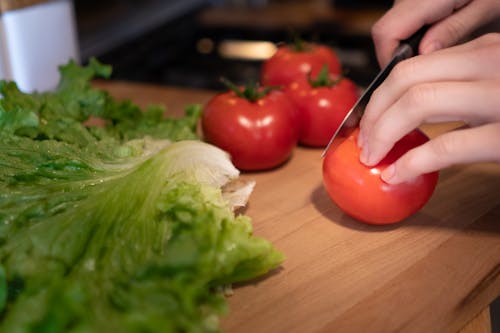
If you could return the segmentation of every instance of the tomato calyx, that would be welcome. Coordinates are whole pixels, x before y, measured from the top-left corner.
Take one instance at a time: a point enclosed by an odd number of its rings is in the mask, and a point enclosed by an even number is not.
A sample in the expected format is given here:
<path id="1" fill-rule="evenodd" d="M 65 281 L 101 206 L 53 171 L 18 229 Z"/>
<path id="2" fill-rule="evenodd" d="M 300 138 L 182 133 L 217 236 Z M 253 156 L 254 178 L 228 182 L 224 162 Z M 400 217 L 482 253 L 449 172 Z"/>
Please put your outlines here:
<path id="1" fill-rule="evenodd" d="M 306 52 L 311 51 L 312 48 L 311 48 L 310 44 L 304 41 L 297 33 L 293 32 L 292 34 L 293 42 L 290 46 L 291 50 L 293 50 L 295 52 Z"/>
<path id="2" fill-rule="evenodd" d="M 262 87 L 257 83 L 247 83 L 244 87 L 240 87 L 235 84 L 229 80 L 225 78 L 221 78 L 221 82 L 231 91 L 237 96 L 241 98 L 245 99 L 253 103 L 261 99 L 266 96 L 272 91 L 280 88 L 275 86 L 270 86 Z"/>
<path id="3" fill-rule="evenodd" d="M 316 77 L 317 78 L 312 78 L 310 72 L 307 77 L 309 83 L 313 88 L 324 87 L 332 87 L 340 83 L 344 76 L 340 75 L 334 79 L 332 79 L 331 74 L 330 76 L 328 65 L 324 64 Z"/>

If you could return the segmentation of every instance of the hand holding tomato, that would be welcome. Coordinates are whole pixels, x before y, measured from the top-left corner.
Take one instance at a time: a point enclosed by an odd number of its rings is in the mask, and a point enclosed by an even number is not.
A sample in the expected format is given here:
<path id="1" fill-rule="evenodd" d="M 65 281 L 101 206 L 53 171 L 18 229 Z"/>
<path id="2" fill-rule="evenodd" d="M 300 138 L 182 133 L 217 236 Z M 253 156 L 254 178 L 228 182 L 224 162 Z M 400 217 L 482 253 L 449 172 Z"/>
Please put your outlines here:
<path id="1" fill-rule="evenodd" d="M 261 77 L 261 83 L 264 85 L 279 86 L 286 86 L 297 79 L 306 78 L 309 74 L 314 76 L 318 75 L 324 65 L 327 65 L 331 74 L 338 75 L 342 72 L 341 64 L 337 56 L 333 50 L 326 46 L 317 44 L 307 43 L 297 41 L 292 45 L 281 45 L 273 56 L 263 63 Z"/>
<path id="2" fill-rule="evenodd" d="M 275 167 L 285 162 L 290 156 L 298 141 L 298 128 L 295 108 L 282 91 L 251 87 L 241 88 L 230 85 L 232 90 L 217 95 L 210 100 L 204 109 L 202 117 L 202 127 L 205 138 L 211 143 L 230 153 L 234 166 L 242 170 L 262 170 Z"/>
<path id="3" fill-rule="evenodd" d="M 420 147 L 404 155 L 382 174 L 384 180 L 393 184 L 405 181 L 420 174 L 445 168 L 457 164 L 480 162 L 500 162 L 500 150 L 498 146 L 500 137 L 500 71 L 491 69 L 500 69 L 500 34 L 488 34 L 463 44 L 406 60 L 397 64 L 384 82 L 379 86 L 370 99 L 360 124 L 361 132 L 359 145 L 363 148 L 362 161 L 367 165 L 374 165 L 380 160 L 398 139 L 411 130 L 427 122 L 464 121 L 469 127 L 441 134 Z M 474 59 L 475 67 L 471 67 L 470 59 Z"/>
<path id="4" fill-rule="evenodd" d="M 434 172 L 421 175 L 410 181 L 394 185 L 386 183 L 380 177 L 381 172 L 406 152 L 427 142 L 428 138 L 418 130 L 414 130 L 398 141 L 392 149 L 381 162 L 372 167 L 367 167 L 359 161 L 360 149 L 357 144 L 359 128 L 348 137 L 329 149 L 323 162 L 323 179 L 324 185 L 331 199 L 347 214 L 359 220 L 369 224 L 390 224 L 398 222 L 415 213 L 423 207 L 432 195 L 438 180 L 438 173 Z"/>
<path id="5" fill-rule="evenodd" d="M 297 107 L 300 125 L 300 131 L 299 142 L 304 145 L 315 147 L 325 147 L 347 114 L 358 98 L 358 91 L 356 85 L 350 80 L 344 77 L 340 77 L 329 73 L 327 66 L 324 66 L 321 71 L 315 79 L 308 78 L 298 79 L 284 89 L 285 91 Z"/>

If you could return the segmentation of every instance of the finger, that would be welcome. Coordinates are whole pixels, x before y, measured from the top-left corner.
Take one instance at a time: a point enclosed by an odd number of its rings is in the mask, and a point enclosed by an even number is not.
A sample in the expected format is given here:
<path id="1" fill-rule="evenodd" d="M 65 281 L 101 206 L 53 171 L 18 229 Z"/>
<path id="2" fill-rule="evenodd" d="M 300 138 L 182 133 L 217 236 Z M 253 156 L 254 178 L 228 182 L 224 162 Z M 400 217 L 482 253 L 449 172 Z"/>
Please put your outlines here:
<path id="1" fill-rule="evenodd" d="M 384 66 L 388 63 L 400 41 L 409 37 L 424 25 L 434 23 L 452 14 L 454 10 L 467 4 L 470 0 L 427 0 L 417 1 L 407 0 L 398 2 L 379 20 L 374 25 L 371 32 L 375 47 L 377 58 L 380 65 Z"/>
<path id="2" fill-rule="evenodd" d="M 498 142 L 500 142 L 500 123 L 493 123 L 486 125 L 469 129 L 454 131 L 444 134 L 418 147 L 411 150 L 382 172 L 381 176 L 384 181 L 390 184 L 395 184 L 410 181 L 419 175 L 439 170 L 456 164 L 460 164 L 476 162 L 500 162 L 500 149 L 498 149 Z"/>
<path id="3" fill-rule="evenodd" d="M 420 45 L 420 53 L 425 54 L 457 44 L 474 31 L 480 27 L 491 22 L 496 18 L 500 16 L 500 1 L 496 0 L 483 0 L 481 1 L 472 1 L 454 12 L 449 16 L 434 24 L 423 38 Z"/>
<path id="4" fill-rule="evenodd" d="M 500 103 L 500 80 L 496 81 L 458 82 L 448 82 L 426 83 L 414 86 L 409 90 L 385 112 L 381 116 L 373 125 L 367 135 L 362 149 L 361 160 L 364 164 L 371 166 L 377 164 L 389 151 L 397 141 L 401 139 L 404 135 L 425 122 L 463 121 L 467 123 L 476 125 L 488 122 L 500 122 L 500 113 L 498 107 Z"/>
<path id="5" fill-rule="evenodd" d="M 500 33 L 490 32 L 492 33 L 487 33 L 480 36 L 467 42 L 450 47 L 443 49 L 439 50 L 439 54 L 448 54 L 464 52 L 470 51 L 482 48 L 491 46 L 496 45 L 500 42 Z"/>
<path id="6" fill-rule="evenodd" d="M 497 67 L 500 57 L 500 34 L 489 34 L 469 43 L 423 56 L 414 57 L 398 64 L 383 83 L 374 93 L 365 109 L 360 125 L 359 145 L 361 146 L 372 126 L 380 116 L 384 112 L 407 91 L 410 87 L 427 82 L 452 81 L 471 81 L 483 79 L 487 80 L 500 78 L 500 72 L 492 69 Z"/>

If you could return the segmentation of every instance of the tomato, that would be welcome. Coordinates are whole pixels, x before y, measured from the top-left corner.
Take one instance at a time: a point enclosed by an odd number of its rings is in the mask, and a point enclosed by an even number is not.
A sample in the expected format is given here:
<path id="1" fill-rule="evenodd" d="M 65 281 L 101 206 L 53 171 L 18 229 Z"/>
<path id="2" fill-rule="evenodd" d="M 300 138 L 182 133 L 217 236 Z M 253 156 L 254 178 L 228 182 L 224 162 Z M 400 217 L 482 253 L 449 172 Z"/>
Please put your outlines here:
<path id="1" fill-rule="evenodd" d="M 407 151 L 428 141 L 427 136 L 418 130 L 414 130 L 400 140 L 380 163 L 374 167 L 367 167 L 359 161 L 360 150 L 356 144 L 359 128 L 348 137 L 331 147 L 328 151 L 323 162 L 323 182 L 326 189 L 333 202 L 347 214 L 363 222 L 370 224 L 390 224 L 398 222 L 412 215 L 422 208 L 432 195 L 438 180 L 438 172 L 421 175 L 412 181 L 394 185 L 387 184 L 380 177 L 381 171 L 391 164 Z"/>
<path id="2" fill-rule="evenodd" d="M 335 132 L 348 112 L 358 99 L 358 91 L 356 85 L 350 80 L 346 78 L 332 79 L 323 82 L 313 81 L 306 79 L 299 79 L 288 86 L 285 91 L 297 107 L 300 125 L 300 131 L 299 142 L 304 145 L 316 147 L 323 147 L 327 145 L 331 137 Z M 314 82 L 318 82 L 318 86 L 314 86 Z M 327 72 L 323 73 L 328 76 Z"/>
<path id="3" fill-rule="evenodd" d="M 262 85 L 280 85 L 285 86 L 291 83 L 298 78 L 306 77 L 308 74 L 316 76 L 324 65 L 328 65 L 330 73 L 338 75 L 342 72 L 341 64 L 337 56 L 333 50 L 323 45 L 313 44 L 307 44 L 301 48 L 294 45 L 285 45 L 278 48 L 274 55 L 264 62 L 262 66 L 261 81 Z"/>
<path id="4" fill-rule="evenodd" d="M 273 90 L 253 100 L 232 91 L 224 92 L 213 97 L 206 105 L 202 116 L 202 130 L 207 141 L 221 148 L 229 153 L 235 166 L 242 170 L 262 170 L 275 167 L 285 162 L 290 156 L 298 140 L 298 128 L 295 108 L 283 91 Z"/>

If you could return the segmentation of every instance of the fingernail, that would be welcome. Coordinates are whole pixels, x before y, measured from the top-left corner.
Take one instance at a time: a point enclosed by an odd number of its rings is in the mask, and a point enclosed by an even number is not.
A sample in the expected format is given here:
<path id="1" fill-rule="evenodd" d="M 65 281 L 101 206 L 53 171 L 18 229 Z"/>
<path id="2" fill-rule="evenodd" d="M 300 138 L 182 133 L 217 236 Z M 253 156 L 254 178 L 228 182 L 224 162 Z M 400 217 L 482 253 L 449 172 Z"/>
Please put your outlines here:
<path id="1" fill-rule="evenodd" d="M 381 173 L 381 177 L 383 181 L 390 184 L 394 182 L 396 173 L 396 169 L 394 164 L 393 164 L 389 166 Z"/>
<path id="2" fill-rule="evenodd" d="M 422 54 L 426 54 L 442 49 L 442 44 L 439 42 L 435 41 L 424 45 L 423 47 L 422 45 L 421 52 Z"/>

